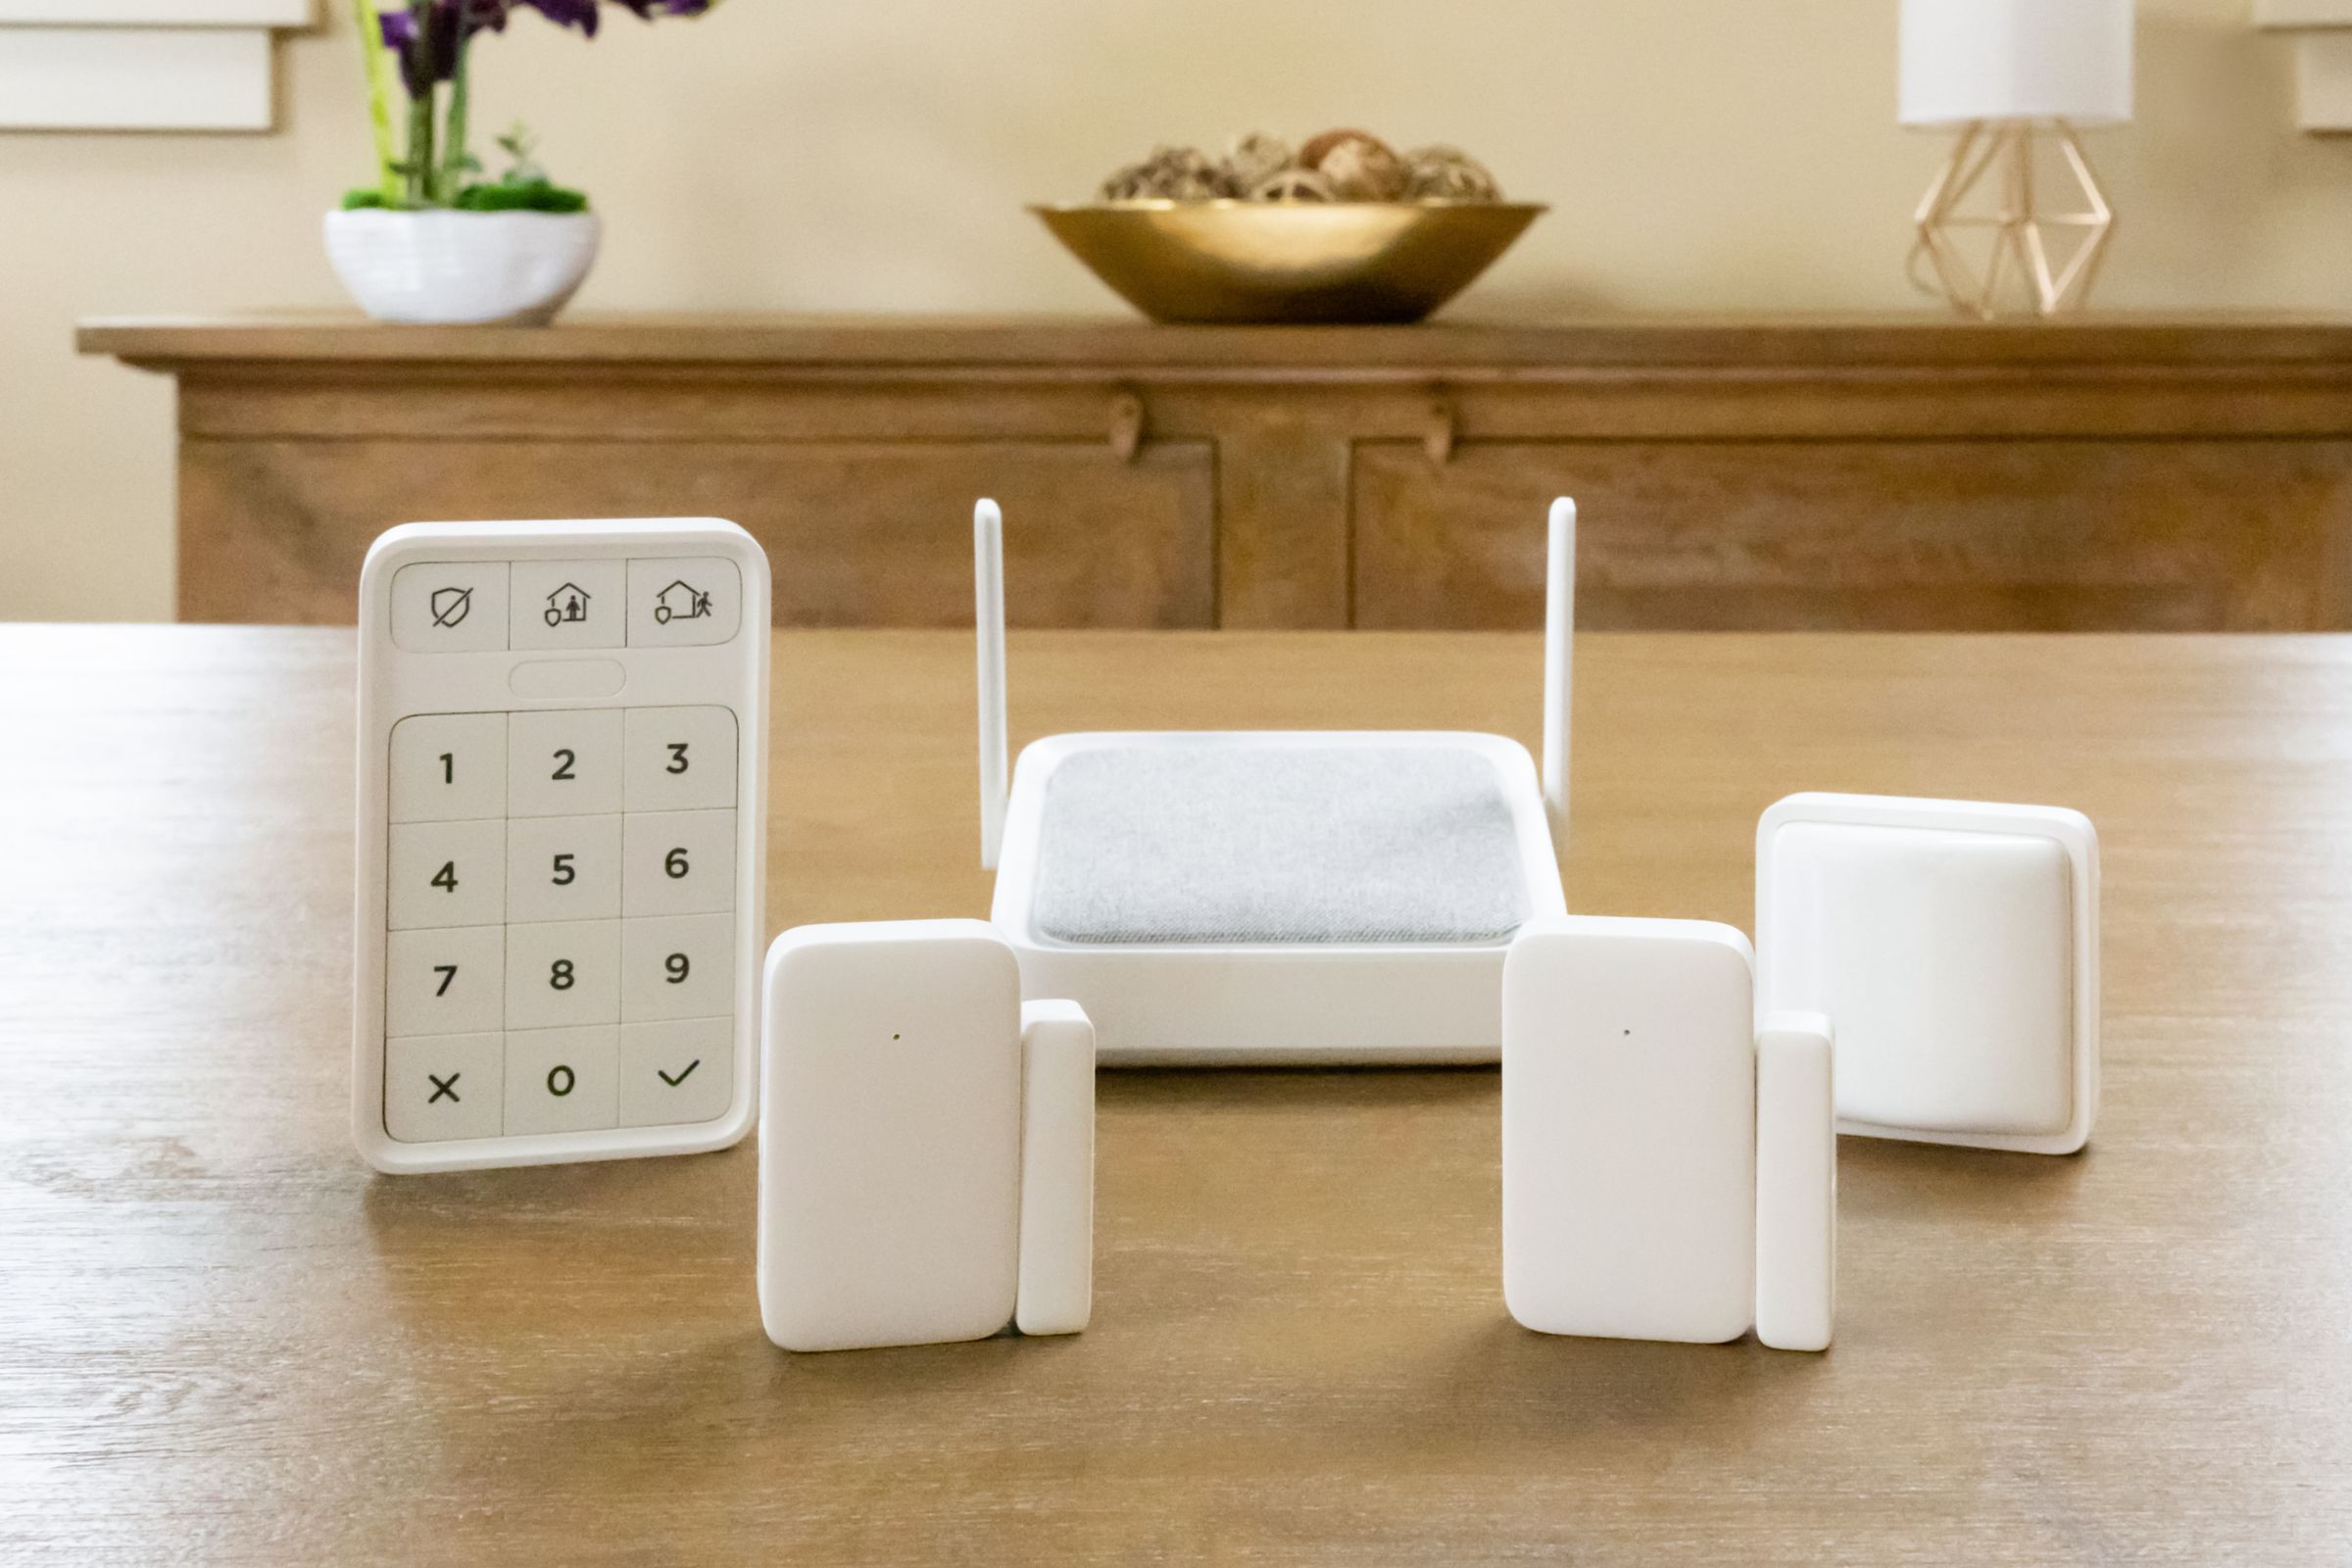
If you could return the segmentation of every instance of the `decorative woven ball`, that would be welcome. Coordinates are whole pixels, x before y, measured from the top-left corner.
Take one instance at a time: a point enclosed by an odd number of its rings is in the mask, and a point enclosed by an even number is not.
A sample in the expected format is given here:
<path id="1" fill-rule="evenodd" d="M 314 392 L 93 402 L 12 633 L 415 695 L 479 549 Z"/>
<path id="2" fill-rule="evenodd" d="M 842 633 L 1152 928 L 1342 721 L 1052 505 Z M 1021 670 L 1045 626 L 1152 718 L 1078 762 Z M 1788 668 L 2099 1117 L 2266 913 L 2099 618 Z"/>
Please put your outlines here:
<path id="1" fill-rule="evenodd" d="M 1328 202 L 1338 199 L 1330 182 L 1320 173 L 1307 169 L 1292 168 L 1280 171 L 1248 191 L 1250 200 L 1274 203 Z"/>
<path id="2" fill-rule="evenodd" d="M 1296 154 L 1289 144 L 1280 138 L 1263 132 L 1252 132 L 1235 138 L 1229 147 L 1223 167 L 1237 189 L 1250 193 L 1276 175 L 1297 166 Z"/>
<path id="3" fill-rule="evenodd" d="M 1161 146 L 1143 162 L 1122 168 L 1103 182 L 1099 198 L 1109 201 L 1152 199 L 1198 201 L 1240 195 L 1240 191 L 1224 169 L 1197 148 Z"/>
<path id="4" fill-rule="evenodd" d="M 1502 199 L 1497 180 L 1484 166 L 1457 147 L 1435 145 L 1412 150 L 1404 155 L 1405 195 L 1411 199 L 1494 202 Z"/>
<path id="5" fill-rule="evenodd" d="M 1406 185 L 1404 166 L 1393 149 L 1369 132 L 1348 128 L 1329 130 L 1309 140 L 1299 151 L 1299 165 L 1322 174 L 1330 183 L 1336 199 L 1350 201 L 1392 201 L 1403 196 Z"/>

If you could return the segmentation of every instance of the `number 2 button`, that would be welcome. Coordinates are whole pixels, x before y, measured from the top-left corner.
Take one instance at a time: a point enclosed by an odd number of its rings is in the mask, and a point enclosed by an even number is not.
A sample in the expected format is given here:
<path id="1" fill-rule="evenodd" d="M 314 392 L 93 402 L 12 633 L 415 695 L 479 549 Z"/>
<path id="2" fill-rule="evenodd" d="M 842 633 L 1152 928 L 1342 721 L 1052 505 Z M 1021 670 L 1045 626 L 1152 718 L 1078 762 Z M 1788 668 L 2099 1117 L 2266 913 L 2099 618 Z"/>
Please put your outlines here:
<path id="1" fill-rule="evenodd" d="M 622 715 L 619 710 L 517 711 L 508 717 L 508 809 L 514 816 L 545 816 L 617 813 L 621 809 L 622 790 L 621 764 Z"/>

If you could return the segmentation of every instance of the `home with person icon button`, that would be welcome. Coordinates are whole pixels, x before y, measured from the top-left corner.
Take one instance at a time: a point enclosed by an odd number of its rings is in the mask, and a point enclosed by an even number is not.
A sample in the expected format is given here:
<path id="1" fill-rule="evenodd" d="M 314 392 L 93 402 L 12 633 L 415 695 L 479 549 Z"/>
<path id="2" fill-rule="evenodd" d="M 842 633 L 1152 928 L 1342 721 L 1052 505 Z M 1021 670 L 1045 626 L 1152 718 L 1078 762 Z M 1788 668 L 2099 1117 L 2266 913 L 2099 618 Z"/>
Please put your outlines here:
<path id="1" fill-rule="evenodd" d="M 586 590 L 567 580 L 546 596 L 547 604 L 543 618 L 550 627 L 585 621 L 587 606 L 591 596 Z"/>

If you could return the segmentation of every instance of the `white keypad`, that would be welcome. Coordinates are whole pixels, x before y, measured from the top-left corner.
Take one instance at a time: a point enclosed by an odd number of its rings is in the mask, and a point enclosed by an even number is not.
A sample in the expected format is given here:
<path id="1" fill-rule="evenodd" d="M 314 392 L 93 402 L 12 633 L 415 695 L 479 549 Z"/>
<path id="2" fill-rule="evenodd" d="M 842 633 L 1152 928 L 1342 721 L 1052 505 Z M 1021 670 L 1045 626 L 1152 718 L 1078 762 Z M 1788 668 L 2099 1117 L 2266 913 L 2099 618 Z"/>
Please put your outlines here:
<path id="1" fill-rule="evenodd" d="M 742 528 L 709 517 L 405 524 L 378 538 L 361 574 L 358 704 L 364 767 L 359 781 L 358 1025 L 353 1036 L 355 1133 L 364 1159 L 388 1174 L 687 1152 L 740 1139 L 754 1118 L 745 994 L 753 986 L 760 871 L 738 857 L 759 842 L 763 791 L 770 574 L 764 555 Z"/>
<path id="2" fill-rule="evenodd" d="M 544 710 L 512 713 L 508 725 L 508 813 L 515 817 L 607 814 L 622 809 L 621 757 L 624 716 L 619 709 Z"/>
<path id="3" fill-rule="evenodd" d="M 737 956 L 735 832 L 740 735 L 735 712 L 720 705 L 409 715 L 390 732 L 385 973 L 385 1128 L 395 1140 L 417 1142 L 692 1123 L 723 1116 L 732 1101 Z M 599 571 L 514 566 L 512 630 L 514 646 L 564 646 L 525 633 L 526 592 L 540 603 L 567 583 L 585 592 L 584 618 L 610 595 L 613 626 L 626 601 L 619 563 L 583 563 Z"/>
<path id="4" fill-rule="evenodd" d="M 722 643 L 734 637 L 741 619 L 741 575 L 733 563 L 723 558 L 632 559 L 627 563 L 628 641 L 629 646 L 696 646 Z"/>
<path id="5" fill-rule="evenodd" d="M 511 567 L 509 642 L 514 650 L 621 648 L 625 639 L 625 563 L 617 560 L 599 561 L 517 562 Z"/>
<path id="6" fill-rule="evenodd" d="M 389 597 L 393 639 L 400 648 L 424 654 L 495 651 L 507 648 L 509 564 L 502 563 L 418 563 L 402 567 L 395 576 Z"/>
<path id="7" fill-rule="evenodd" d="M 733 1022 L 729 1017 L 709 1017 L 690 1020 L 623 1023 L 619 1028 L 619 1118 L 622 1125 L 661 1125 L 708 1120 L 724 1113 L 732 1097 Z"/>
<path id="8" fill-rule="evenodd" d="M 612 1025 L 508 1032 L 505 1047 L 504 1130 L 510 1134 L 561 1132 L 613 1127 L 617 1118 L 618 1060 L 617 1028 Z"/>
<path id="9" fill-rule="evenodd" d="M 505 821 L 489 820 L 391 824 L 387 861 L 387 925 L 393 929 L 499 924 L 504 920 Z"/>
<path id="10" fill-rule="evenodd" d="M 624 817 L 622 867 L 622 912 L 626 917 L 726 911 L 734 906 L 734 851 L 735 811 L 728 809 L 685 812 L 630 813 Z"/>
<path id="11" fill-rule="evenodd" d="M 732 808 L 736 803 L 738 730 L 732 711 L 722 707 L 678 707 L 628 710 L 624 726 L 624 804 L 630 811 L 668 811 Z"/>
<path id="12" fill-rule="evenodd" d="M 515 924 L 507 929 L 507 988 L 506 1022 L 509 1029 L 535 1029 L 618 1021 L 620 923 L 613 921 Z"/>
<path id="13" fill-rule="evenodd" d="M 622 817 L 613 815 L 516 818 L 507 826 L 507 919 L 511 922 L 575 921 L 616 918 L 620 912 Z"/>
<path id="14" fill-rule="evenodd" d="M 393 822 L 498 818 L 506 814 L 507 716 L 503 713 L 415 715 L 403 720 L 391 731 L 389 808 Z"/>
<path id="15" fill-rule="evenodd" d="M 503 1027 L 505 1003 L 504 968 L 505 927 L 493 925 L 477 927 L 408 929 L 388 933 L 386 960 L 386 1031 L 391 1037 L 490 1032 Z"/>
<path id="16" fill-rule="evenodd" d="M 732 913 L 706 914 L 630 919 L 622 924 L 621 1017 L 624 1021 L 689 1018 L 729 1012 L 734 981 Z"/>
<path id="17" fill-rule="evenodd" d="M 404 1143 L 492 1137 L 502 1133 L 503 1036 L 497 1032 L 388 1039 L 385 1044 L 385 1127 L 391 1137 Z"/>

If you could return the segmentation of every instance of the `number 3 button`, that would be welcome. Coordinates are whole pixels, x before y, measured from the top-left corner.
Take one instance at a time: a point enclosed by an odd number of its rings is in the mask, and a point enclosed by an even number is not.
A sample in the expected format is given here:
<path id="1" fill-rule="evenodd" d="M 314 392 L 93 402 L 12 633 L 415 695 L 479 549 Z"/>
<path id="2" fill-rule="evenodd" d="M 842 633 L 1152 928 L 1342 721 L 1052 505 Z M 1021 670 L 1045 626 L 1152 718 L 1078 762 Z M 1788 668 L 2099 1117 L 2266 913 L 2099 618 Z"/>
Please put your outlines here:
<path id="1" fill-rule="evenodd" d="M 735 811 L 728 810 L 626 814 L 623 831 L 623 914 L 632 916 L 711 912 L 732 909 L 734 899 Z"/>
<path id="2" fill-rule="evenodd" d="M 630 811 L 664 811 L 729 808 L 736 804 L 737 726 L 733 712 L 722 707 L 672 707 L 627 710 L 624 753 L 625 806 Z"/>

